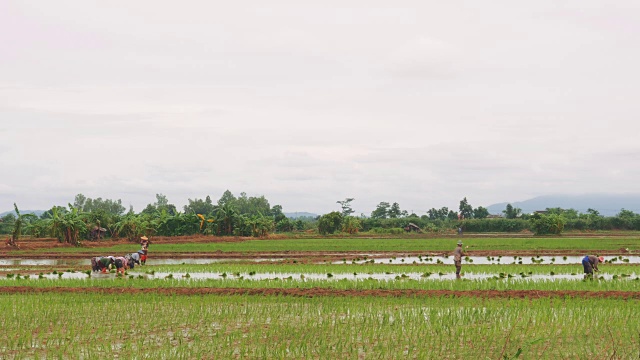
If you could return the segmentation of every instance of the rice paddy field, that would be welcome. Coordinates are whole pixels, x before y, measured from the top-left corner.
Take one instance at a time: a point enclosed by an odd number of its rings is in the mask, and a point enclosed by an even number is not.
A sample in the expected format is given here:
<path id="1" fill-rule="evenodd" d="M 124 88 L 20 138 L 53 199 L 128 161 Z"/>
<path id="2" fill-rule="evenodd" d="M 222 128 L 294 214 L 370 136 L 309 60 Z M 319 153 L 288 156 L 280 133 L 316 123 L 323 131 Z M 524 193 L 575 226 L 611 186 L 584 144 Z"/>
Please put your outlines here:
<path id="1" fill-rule="evenodd" d="M 18 250 L 0 252 L 0 355 L 1 359 L 85 359 L 103 357 L 126 359 L 469 359 L 639 359 L 640 351 L 640 240 L 634 236 L 596 236 L 563 238 L 464 238 L 463 279 L 455 279 L 451 256 L 458 238 L 384 239 L 278 239 L 274 240 L 216 239 L 159 239 L 151 244 L 147 264 L 127 270 L 125 276 L 92 272 L 88 260 L 90 256 L 119 255 L 137 250 L 136 244 L 106 241 L 77 248 L 26 244 Z M 606 257 L 595 278 L 584 279 L 579 259 L 589 253 Z"/>

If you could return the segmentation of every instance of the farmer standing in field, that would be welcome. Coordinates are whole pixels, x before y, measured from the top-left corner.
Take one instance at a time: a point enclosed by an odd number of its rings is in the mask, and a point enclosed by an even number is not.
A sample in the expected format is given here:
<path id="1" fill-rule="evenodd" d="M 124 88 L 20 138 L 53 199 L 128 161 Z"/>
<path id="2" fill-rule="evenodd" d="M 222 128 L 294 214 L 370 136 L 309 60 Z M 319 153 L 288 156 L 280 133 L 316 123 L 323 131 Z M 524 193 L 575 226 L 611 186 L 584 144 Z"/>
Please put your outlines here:
<path id="1" fill-rule="evenodd" d="M 143 266 L 146 262 L 148 250 L 148 247 L 150 243 L 150 242 L 146 236 L 142 236 L 140 242 L 141 246 L 141 250 L 137 252 L 140 253 L 140 262 Z"/>
<path id="2" fill-rule="evenodd" d="M 598 263 L 602 263 L 604 262 L 604 258 L 603 256 L 597 257 L 593 255 L 587 255 L 582 259 L 582 263 L 584 270 L 584 278 L 586 279 L 589 277 L 593 278 L 593 273 L 594 271 L 599 272 L 599 270 L 597 265 Z"/>
<path id="3" fill-rule="evenodd" d="M 143 250 L 147 250 L 150 243 L 147 237 L 142 235 L 140 243 L 142 251 Z"/>
<path id="4" fill-rule="evenodd" d="M 459 240 L 453 254 L 454 256 L 454 262 L 456 269 L 456 278 L 459 279 L 461 278 L 460 271 L 461 273 L 461 263 L 463 251 L 462 246 L 463 244 L 461 240 Z"/>

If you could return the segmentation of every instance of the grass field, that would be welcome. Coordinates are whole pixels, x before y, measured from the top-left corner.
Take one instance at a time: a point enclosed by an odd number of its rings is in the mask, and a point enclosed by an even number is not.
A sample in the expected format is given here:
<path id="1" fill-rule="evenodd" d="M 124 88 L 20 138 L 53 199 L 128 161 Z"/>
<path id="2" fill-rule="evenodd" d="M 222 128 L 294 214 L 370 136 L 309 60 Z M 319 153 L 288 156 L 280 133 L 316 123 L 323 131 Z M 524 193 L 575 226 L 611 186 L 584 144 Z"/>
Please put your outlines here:
<path id="1" fill-rule="evenodd" d="M 227 252 L 247 253 L 266 252 L 408 252 L 431 251 L 452 251 L 459 238 L 453 238 L 399 239 L 373 239 L 351 238 L 337 239 L 333 238 L 323 239 L 301 239 L 249 240 L 233 242 L 208 242 L 169 244 L 163 243 L 150 245 L 150 251 L 154 253 L 204 253 Z M 576 250 L 597 250 L 620 251 L 620 249 L 629 249 L 640 253 L 640 237 L 605 237 L 537 238 L 477 238 L 469 237 L 462 239 L 469 252 L 480 251 L 515 251 Z M 86 252 L 105 253 L 111 252 L 120 253 L 136 251 L 140 247 L 136 244 L 121 244 L 113 245 L 108 241 L 103 241 L 104 246 L 85 248 L 62 248 L 40 249 L 35 252 L 62 253 Z M 24 251 L 16 253 L 26 254 L 32 252 Z"/>
<path id="2" fill-rule="evenodd" d="M 269 296 L 173 296 L 146 294 L 137 296 L 85 294 L 0 295 L 0 306 L 6 311 L 0 322 L 4 330 L 0 335 L 0 350 L 6 359 L 41 358 L 229 359 L 256 358 L 327 359 L 331 358 L 376 359 L 408 358 L 413 359 L 511 359 L 515 358 L 528 359 L 631 359 L 640 356 L 640 322 L 627 322 L 637 315 L 638 301 L 610 299 L 485 299 L 437 297 L 396 298 L 366 297 L 353 298 L 335 297 L 304 298 Z"/>

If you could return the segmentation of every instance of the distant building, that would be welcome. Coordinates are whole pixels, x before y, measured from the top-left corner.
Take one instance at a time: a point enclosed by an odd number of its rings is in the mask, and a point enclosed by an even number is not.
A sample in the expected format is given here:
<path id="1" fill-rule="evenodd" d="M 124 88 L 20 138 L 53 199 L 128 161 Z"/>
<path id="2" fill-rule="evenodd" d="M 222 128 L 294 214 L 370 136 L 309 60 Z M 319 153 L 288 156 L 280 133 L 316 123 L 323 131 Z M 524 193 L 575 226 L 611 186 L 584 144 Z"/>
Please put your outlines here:
<path id="1" fill-rule="evenodd" d="M 499 219 L 504 218 L 504 216 L 496 214 L 491 214 L 486 216 L 487 219 Z"/>
<path id="2" fill-rule="evenodd" d="M 420 226 L 419 228 L 416 224 L 410 223 L 403 229 L 407 232 L 411 232 L 412 231 L 417 232 L 421 232 Z"/>

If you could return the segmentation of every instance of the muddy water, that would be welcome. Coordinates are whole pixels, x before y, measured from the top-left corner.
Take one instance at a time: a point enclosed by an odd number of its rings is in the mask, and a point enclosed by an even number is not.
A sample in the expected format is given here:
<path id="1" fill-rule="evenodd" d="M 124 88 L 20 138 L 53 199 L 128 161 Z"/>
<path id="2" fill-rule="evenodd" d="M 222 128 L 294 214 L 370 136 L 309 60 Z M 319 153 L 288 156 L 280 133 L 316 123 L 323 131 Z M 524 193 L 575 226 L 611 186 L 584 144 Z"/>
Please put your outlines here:
<path id="1" fill-rule="evenodd" d="M 492 257 L 484 257 L 472 256 L 462 258 L 463 264 L 478 264 L 482 265 L 493 264 L 580 264 L 584 256 L 542 256 L 534 257 L 514 256 Z M 453 265 L 453 256 L 444 257 L 440 256 L 433 257 L 421 256 L 419 257 L 409 256 L 407 257 L 383 258 L 370 259 L 334 261 L 333 264 L 347 264 L 352 263 L 361 264 L 365 263 L 386 264 L 411 264 L 415 263 L 422 264 L 446 264 Z M 605 262 L 615 264 L 640 264 L 640 256 L 605 256 Z"/>

